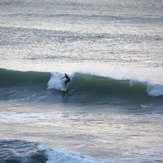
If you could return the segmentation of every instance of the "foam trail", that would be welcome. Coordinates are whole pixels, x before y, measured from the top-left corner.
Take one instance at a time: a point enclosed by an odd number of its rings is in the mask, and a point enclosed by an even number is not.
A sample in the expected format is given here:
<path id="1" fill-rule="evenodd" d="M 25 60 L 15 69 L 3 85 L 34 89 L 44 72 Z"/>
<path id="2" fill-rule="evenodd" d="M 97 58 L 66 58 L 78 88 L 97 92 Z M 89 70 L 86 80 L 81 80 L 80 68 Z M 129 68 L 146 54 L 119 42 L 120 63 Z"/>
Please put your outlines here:
<path id="1" fill-rule="evenodd" d="M 12 120 L 23 121 L 28 120 L 32 121 L 33 120 L 48 119 L 54 119 L 52 120 L 57 119 L 63 118 L 62 117 L 62 113 L 59 112 L 47 113 L 42 114 L 44 113 L 17 113 L 13 112 L 15 113 L 5 114 L 0 114 L 0 121 L 1 119 L 6 120 Z"/>

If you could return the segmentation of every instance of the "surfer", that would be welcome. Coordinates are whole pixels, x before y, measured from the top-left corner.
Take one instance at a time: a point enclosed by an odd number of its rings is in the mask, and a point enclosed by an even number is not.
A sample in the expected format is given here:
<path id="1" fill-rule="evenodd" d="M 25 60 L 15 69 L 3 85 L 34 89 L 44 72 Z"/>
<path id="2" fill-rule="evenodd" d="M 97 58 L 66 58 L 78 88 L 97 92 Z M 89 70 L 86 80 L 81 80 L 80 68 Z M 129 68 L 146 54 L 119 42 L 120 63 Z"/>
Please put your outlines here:
<path id="1" fill-rule="evenodd" d="M 66 78 L 65 83 L 65 87 L 66 89 L 67 83 L 69 83 L 71 81 L 69 76 L 65 73 L 64 77 L 61 78 L 61 80 L 64 78 Z"/>

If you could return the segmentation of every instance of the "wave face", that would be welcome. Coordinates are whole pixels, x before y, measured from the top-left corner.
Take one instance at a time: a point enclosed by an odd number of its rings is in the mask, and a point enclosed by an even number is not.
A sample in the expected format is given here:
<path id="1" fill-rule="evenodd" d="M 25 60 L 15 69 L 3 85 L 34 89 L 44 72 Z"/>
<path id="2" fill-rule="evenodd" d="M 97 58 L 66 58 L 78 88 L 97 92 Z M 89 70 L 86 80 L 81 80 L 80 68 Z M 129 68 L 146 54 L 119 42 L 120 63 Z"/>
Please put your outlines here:
<path id="1" fill-rule="evenodd" d="M 46 87 L 46 83 L 50 76 L 50 73 L 42 72 L 27 71 L 29 72 L 16 71 L 3 69 L 0 69 L 0 80 L 1 78 L 0 82 L 1 86 L 7 87 L 6 86 L 12 87 L 15 86 L 21 86 L 38 85 L 45 85 Z"/>
<path id="2" fill-rule="evenodd" d="M 70 76 L 72 80 L 71 81 L 68 88 L 68 101 L 73 102 L 78 102 L 82 103 L 84 102 L 91 103 L 95 102 L 100 103 L 107 103 L 119 101 L 124 101 L 140 103 L 143 102 L 157 100 L 161 101 L 163 97 L 163 86 L 155 84 L 150 84 L 146 82 L 141 82 L 129 80 L 119 80 L 106 77 L 88 74 L 79 73 L 75 73 Z M 27 72 L 15 71 L 3 69 L 0 69 L 0 86 L 1 92 L 0 99 L 17 99 L 21 98 L 31 100 L 56 101 L 62 99 L 61 96 L 60 89 L 62 86 L 64 81 L 59 79 L 64 75 L 57 72 L 52 73 L 46 72 L 32 72 L 34 71 Z"/>

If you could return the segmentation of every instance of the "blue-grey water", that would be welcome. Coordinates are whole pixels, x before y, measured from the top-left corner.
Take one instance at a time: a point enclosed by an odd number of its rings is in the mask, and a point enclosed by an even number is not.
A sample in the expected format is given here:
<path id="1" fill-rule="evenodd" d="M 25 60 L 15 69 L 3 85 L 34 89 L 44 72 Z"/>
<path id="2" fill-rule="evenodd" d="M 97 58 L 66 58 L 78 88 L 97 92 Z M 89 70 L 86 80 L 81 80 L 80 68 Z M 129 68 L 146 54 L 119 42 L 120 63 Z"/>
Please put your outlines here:
<path id="1" fill-rule="evenodd" d="M 85 0 L 38 0 L 1 0 L 0 3 L 0 162 L 4 163 L 8 161 L 14 162 L 19 161 L 25 163 L 31 162 L 64 163 L 101 163 L 118 162 L 128 163 L 132 162 L 139 163 L 147 162 L 154 163 L 163 162 L 163 64 L 163 0 L 140 0 L 136 1 L 132 0 L 100 0 L 87 1 Z M 59 79 L 66 73 L 70 76 L 71 80 L 68 86 L 68 91 L 63 95 L 60 90 L 64 81 Z"/>

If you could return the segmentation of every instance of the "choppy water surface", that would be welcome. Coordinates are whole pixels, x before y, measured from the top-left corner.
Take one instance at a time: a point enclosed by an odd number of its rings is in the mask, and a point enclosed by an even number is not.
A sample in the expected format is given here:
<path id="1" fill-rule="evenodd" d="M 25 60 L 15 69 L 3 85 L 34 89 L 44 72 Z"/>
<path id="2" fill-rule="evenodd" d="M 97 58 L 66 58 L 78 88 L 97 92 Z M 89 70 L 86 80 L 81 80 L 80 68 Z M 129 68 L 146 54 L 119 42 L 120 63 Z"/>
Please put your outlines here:
<path id="1" fill-rule="evenodd" d="M 96 1 L 74 0 L 54 1 L 48 0 L 44 1 L 24 0 L 15 0 L 11 1 L 1 0 L 0 5 L 0 126 L 0 162 L 8 161 L 31 162 L 63 163 L 84 162 L 96 163 L 111 162 L 149 162 L 154 163 L 163 161 L 163 133 L 162 111 L 163 101 L 163 14 L 163 0 L 121 1 Z M 65 72 L 70 76 L 71 81 L 68 87 L 68 92 L 62 96 L 60 90 L 64 81 L 59 80 Z"/>

